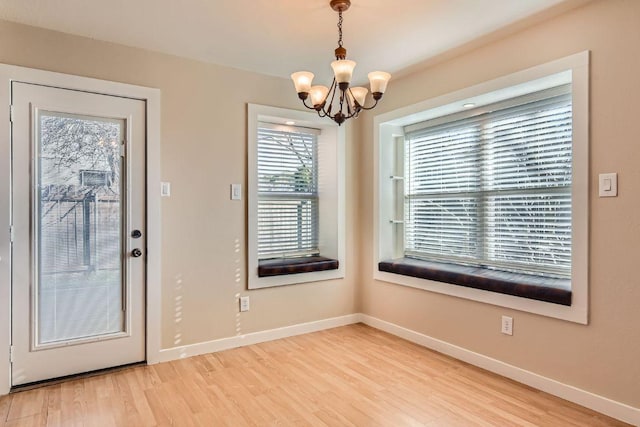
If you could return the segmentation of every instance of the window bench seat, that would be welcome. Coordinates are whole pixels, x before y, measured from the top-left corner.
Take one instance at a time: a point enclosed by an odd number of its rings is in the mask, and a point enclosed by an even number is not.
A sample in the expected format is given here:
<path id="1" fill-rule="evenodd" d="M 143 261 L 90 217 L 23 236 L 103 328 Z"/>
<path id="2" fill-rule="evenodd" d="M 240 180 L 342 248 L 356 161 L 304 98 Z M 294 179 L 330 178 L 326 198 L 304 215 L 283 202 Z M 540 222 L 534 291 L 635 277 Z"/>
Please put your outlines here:
<path id="1" fill-rule="evenodd" d="M 570 307 L 572 297 L 570 280 L 550 278 L 538 276 L 505 272 L 478 267 L 465 266 L 406 258 L 381 261 L 377 267 L 381 271 L 468 287 L 558 304 Z"/>
<path id="2" fill-rule="evenodd" d="M 290 258 L 282 258 L 263 260 L 259 260 L 258 273 L 258 277 L 265 277 L 292 274 L 312 272 L 330 270 L 337 270 L 339 266 L 338 260 L 328 258 L 319 256 L 311 256 L 313 257 Z"/>

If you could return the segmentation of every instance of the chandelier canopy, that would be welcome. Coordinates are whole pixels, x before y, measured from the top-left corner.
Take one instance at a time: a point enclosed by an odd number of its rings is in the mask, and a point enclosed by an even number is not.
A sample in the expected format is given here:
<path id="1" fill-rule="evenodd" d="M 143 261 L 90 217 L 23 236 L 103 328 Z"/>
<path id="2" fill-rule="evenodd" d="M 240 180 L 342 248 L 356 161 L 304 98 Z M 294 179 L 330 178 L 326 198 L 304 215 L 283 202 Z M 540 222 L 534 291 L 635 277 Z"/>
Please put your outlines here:
<path id="1" fill-rule="evenodd" d="M 295 72 L 291 76 L 299 97 L 307 108 L 316 110 L 321 117 L 329 117 L 339 125 L 349 118 L 356 117 L 363 110 L 370 110 L 374 108 L 385 92 L 391 74 L 381 71 L 375 71 L 368 74 L 373 103 L 370 107 L 365 106 L 367 95 L 369 91 L 366 87 L 349 87 L 352 77 L 356 62 L 346 59 L 347 52 L 343 45 L 342 34 L 343 12 L 347 10 L 351 4 L 350 0 L 330 0 L 330 7 L 338 13 L 338 46 L 335 50 L 335 60 L 331 64 L 334 74 L 333 83 L 328 87 L 320 85 L 312 86 L 313 73 L 306 71 Z M 306 104 L 309 98 L 311 105 Z"/>

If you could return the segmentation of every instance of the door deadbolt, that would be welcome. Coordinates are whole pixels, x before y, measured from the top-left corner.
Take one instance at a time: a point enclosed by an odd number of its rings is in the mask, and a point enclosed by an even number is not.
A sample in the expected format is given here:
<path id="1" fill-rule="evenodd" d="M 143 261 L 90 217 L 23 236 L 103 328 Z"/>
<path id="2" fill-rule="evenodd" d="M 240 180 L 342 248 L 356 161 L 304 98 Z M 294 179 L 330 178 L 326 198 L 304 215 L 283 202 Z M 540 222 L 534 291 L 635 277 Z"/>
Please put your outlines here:
<path id="1" fill-rule="evenodd" d="M 136 229 L 131 232 L 131 237 L 134 238 L 140 238 L 142 235 L 141 231 Z"/>

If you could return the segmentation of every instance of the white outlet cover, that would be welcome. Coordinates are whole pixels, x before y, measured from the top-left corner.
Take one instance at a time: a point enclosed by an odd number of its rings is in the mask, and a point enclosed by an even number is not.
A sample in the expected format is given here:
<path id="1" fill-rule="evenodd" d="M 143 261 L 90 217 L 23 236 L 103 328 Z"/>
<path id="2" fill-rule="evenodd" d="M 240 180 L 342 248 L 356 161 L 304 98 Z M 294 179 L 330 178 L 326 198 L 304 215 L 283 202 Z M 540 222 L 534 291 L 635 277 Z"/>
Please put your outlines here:
<path id="1" fill-rule="evenodd" d="M 502 320 L 501 331 L 504 334 L 509 335 L 513 335 L 513 318 L 508 316 L 502 316 Z"/>
<path id="2" fill-rule="evenodd" d="M 244 297 L 240 297 L 240 311 L 243 312 L 249 311 L 250 307 L 250 300 L 249 296 L 242 296 Z"/>

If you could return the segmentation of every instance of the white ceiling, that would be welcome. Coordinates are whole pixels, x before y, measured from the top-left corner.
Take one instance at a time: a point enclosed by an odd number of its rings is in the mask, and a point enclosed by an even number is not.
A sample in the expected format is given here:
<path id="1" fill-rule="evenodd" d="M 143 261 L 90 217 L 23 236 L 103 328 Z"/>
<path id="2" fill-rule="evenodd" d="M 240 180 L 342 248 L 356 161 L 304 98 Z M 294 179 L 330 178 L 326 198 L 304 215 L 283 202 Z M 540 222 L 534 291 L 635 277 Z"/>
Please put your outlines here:
<path id="1" fill-rule="evenodd" d="M 316 74 L 318 83 L 331 78 L 330 64 L 337 41 L 337 14 L 329 8 L 329 0 L 31 0 L 0 0 L 0 19 L 12 21 L 125 45 L 143 48 L 270 75 L 288 77 L 293 71 L 308 70 Z M 544 11 L 563 10 L 562 6 L 579 0 L 352 0 L 352 6 L 344 15 L 344 45 L 348 50 L 348 57 L 358 63 L 354 79 L 361 82 L 369 71 L 382 70 L 394 73 Z"/>

